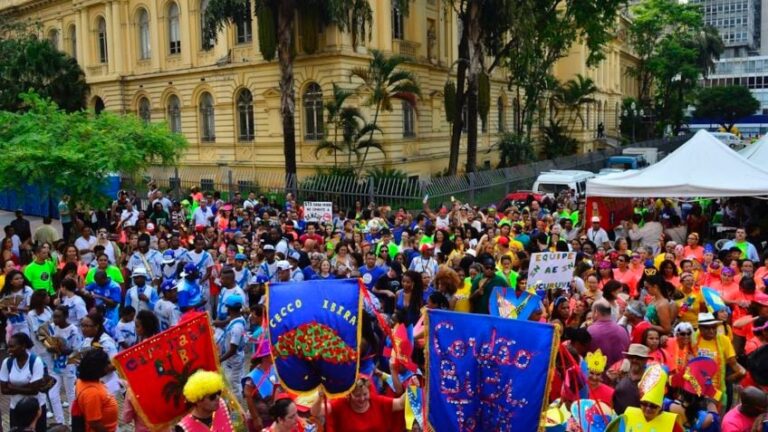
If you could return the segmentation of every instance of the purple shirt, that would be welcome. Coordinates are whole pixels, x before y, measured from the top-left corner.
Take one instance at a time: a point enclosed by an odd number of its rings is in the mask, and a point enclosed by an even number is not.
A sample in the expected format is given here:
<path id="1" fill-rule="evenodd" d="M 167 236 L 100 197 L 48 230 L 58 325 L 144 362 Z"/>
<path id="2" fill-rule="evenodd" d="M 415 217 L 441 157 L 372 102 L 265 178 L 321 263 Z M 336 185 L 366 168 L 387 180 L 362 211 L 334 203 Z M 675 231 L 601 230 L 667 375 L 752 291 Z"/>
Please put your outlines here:
<path id="1" fill-rule="evenodd" d="M 607 368 L 624 358 L 623 352 L 627 351 L 629 344 L 629 337 L 626 330 L 614 322 L 608 317 L 594 322 L 587 329 L 592 338 L 589 349 L 594 352 L 598 347 L 607 358 Z"/>

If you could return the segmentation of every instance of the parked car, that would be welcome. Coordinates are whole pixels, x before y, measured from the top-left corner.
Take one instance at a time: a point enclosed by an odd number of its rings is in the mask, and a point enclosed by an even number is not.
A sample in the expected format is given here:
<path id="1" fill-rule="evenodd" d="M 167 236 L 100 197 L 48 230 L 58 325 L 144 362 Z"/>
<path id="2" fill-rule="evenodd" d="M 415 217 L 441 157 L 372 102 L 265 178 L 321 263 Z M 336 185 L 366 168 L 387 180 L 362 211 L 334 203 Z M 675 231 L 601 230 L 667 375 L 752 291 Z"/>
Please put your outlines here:
<path id="1" fill-rule="evenodd" d="M 587 180 L 596 176 L 594 172 L 577 170 L 551 170 L 553 171 L 544 172 L 539 175 L 532 188 L 534 192 L 541 194 L 550 194 L 557 196 L 564 190 L 575 190 L 578 196 L 585 196 L 586 192 L 586 184 Z"/>

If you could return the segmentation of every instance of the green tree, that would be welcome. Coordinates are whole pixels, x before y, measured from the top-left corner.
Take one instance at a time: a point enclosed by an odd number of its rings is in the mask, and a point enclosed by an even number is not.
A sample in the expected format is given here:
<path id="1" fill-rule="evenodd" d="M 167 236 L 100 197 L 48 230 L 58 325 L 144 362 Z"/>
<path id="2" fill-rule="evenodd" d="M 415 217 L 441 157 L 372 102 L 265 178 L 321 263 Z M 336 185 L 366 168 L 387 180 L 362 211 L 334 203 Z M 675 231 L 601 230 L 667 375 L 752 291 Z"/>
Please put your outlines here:
<path id="1" fill-rule="evenodd" d="M 595 102 L 593 96 L 597 91 L 597 87 L 592 79 L 579 74 L 574 78 L 569 80 L 562 85 L 558 85 L 552 95 L 557 107 L 567 112 L 565 124 L 566 133 L 570 134 L 570 127 L 577 119 L 583 128 L 585 125 L 582 109 L 585 106 Z"/>
<path id="2" fill-rule="evenodd" d="M 293 63 L 296 53 L 294 35 L 297 16 L 301 22 L 310 22 L 314 29 L 333 24 L 342 31 L 349 31 L 355 43 L 369 36 L 373 19 L 372 10 L 368 0 L 254 0 L 254 10 L 258 21 L 260 49 L 265 59 L 272 61 L 275 57 L 275 47 L 280 73 L 281 110 L 286 172 L 289 176 L 296 173 L 295 98 Z M 205 13 L 206 33 L 208 38 L 215 39 L 219 31 L 226 25 L 234 22 L 244 14 L 253 13 L 245 7 L 249 0 L 211 0 Z M 408 0 L 396 0 L 404 13 L 408 11 Z"/>
<path id="3" fill-rule="evenodd" d="M 557 87 L 551 73 L 556 62 L 567 55 L 575 43 L 583 43 L 588 54 L 586 61 L 588 66 L 596 66 L 603 58 L 604 46 L 615 37 L 618 11 L 624 5 L 624 0 L 578 0 L 574 1 L 552 0 L 524 0 L 509 3 L 509 16 L 527 18 L 515 20 L 506 37 L 510 43 L 501 53 L 497 60 L 508 72 L 510 88 L 516 92 L 515 96 L 520 107 L 521 120 L 519 129 L 516 133 L 523 134 L 530 140 L 537 117 L 544 114 L 546 105 L 544 101 L 552 96 Z"/>
<path id="4" fill-rule="evenodd" d="M 68 112 L 73 112 L 84 108 L 88 89 L 83 72 L 75 59 L 60 51 L 47 40 L 40 40 L 33 30 L 23 25 L 5 23 L 0 18 L 0 110 L 17 111 L 22 108 L 21 93 L 32 90 L 44 97 L 50 98 L 59 106 Z"/>
<path id="5" fill-rule="evenodd" d="M 351 78 L 357 78 L 361 83 L 356 91 L 365 98 L 364 105 L 374 108 L 373 127 L 369 130 L 370 137 L 368 141 L 372 142 L 374 133 L 377 129 L 379 116 L 382 111 L 391 112 L 393 108 L 393 101 L 398 100 L 403 101 L 417 112 L 417 100 L 421 95 L 421 91 L 416 79 L 415 74 L 401 67 L 408 61 L 407 57 L 396 55 L 388 56 L 377 50 L 371 50 L 372 57 L 367 67 L 355 67 L 351 73 Z M 367 146 L 359 163 L 360 173 L 367 159 L 369 150 L 372 146 Z"/>
<path id="6" fill-rule="evenodd" d="M 149 165 L 174 165 L 188 145 L 183 135 L 172 133 L 163 123 L 146 123 L 133 115 L 120 115 L 104 112 L 97 116 L 84 111 L 67 113 L 49 99 L 44 99 L 33 93 L 25 93 L 21 95 L 22 107 L 20 112 L 0 111 L 0 151 L 4 156 L 0 161 L 0 183 L 9 188 L 20 189 L 27 185 L 37 185 L 47 188 L 48 194 L 67 193 L 71 195 L 73 202 L 93 207 L 105 205 L 108 199 L 103 192 L 105 179 L 112 173 L 134 174 L 144 172 Z"/>
<path id="7" fill-rule="evenodd" d="M 638 56 L 637 66 L 630 69 L 630 73 L 639 80 L 639 105 L 655 120 L 657 133 L 662 131 L 668 126 L 678 129 L 683 123 L 683 114 L 686 107 L 694 102 L 694 95 L 700 79 L 713 69 L 715 61 L 723 51 L 724 47 L 717 30 L 709 26 L 704 25 L 700 5 L 681 2 L 674 0 L 649 0 L 635 4 L 632 10 L 634 18 L 628 32 L 630 44 Z"/>
<path id="8" fill-rule="evenodd" d="M 332 151 L 334 155 L 334 167 L 338 168 L 337 153 L 347 154 L 347 163 L 343 169 L 350 173 L 356 172 L 352 163 L 352 155 L 355 155 L 355 163 L 360 164 L 363 153 L 372 148 L 386 154 L 381 144 L 373 140 L 372 132 L 382 133 L 381 129 L 371 123 L 367 123 L 365 118 L 357 107 L 345 106 L 346 100 L 355 93 L 340 87 L 334 83 L 333 89 L 334 98 L 325 104 L 325 108 L 328 114 L 326 125 L 326 137 L 333 136 L 332 140 L 325 139 L 316 147 L 315 154 L 317 158 L 322 151 Z"/>
<path id="9" fill-rule="evenodd" d="M 575 153 L 578 147 L 578 141 L 568 135 L 568 129 L 566 125 L 563 125 L 561 119 L 556 120 L 550 121 L 548 125 L 542 128 L 542 135 L 541 137 L 544 157 L 550 159 Z"/>
<path id="10" fill-rule="evenodd" d="M 514 166 L 530 162 L 535 160 L 533 148 L 530 142 L 524 137 L 510 132 L 503 134 L 499 140 L 488 150 L 488 154 L 493 150 L 497 149 L 500 156 L 500 161 L 497 168 L 502 168 Z"/>
<path id="11" fill-rule="evenodd" d="M 725 86 L 721 87 L 714 87 L 701 89 L 698 94 L 694 115 L 698 117 L 704 117 L 716 120 L 725 130 L 730 131 L 733 126 L 739 118 L 745 117 L 753 114 L 760 108 L 760 104 L 746 87 L 740 86 Z"/>

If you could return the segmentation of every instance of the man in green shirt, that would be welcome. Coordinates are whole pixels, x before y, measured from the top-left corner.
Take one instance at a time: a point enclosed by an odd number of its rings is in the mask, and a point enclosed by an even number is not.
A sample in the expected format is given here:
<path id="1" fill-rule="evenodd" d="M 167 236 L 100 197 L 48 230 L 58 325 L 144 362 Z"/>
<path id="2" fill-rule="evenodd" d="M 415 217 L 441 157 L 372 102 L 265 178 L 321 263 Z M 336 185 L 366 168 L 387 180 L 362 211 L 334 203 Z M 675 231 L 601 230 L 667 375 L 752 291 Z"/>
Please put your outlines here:
<path id="1" fill-rule="evenodd" d="M 49 250 L 47 245 L 37 245 L 35 249 L 35 260 L 26 266 L 24 273 L 25 277 L 29 280 L 31 285 L 34 290 L 46 290 L 50 295 L 54 295 L 55 291 L 53 285 L 53 277 L 56 271 L 55 265 L 49 258 Z"/>
<path id="2" fill-rule="evenodd" d="M 494 287 L 509 287 L 509 283 L 505 278 L 497 274 L 496 263 L 493 257 L 486 253 L 479 261 L 483 266 L 483 273 L 478 275 L 473 279 L 472 284 L 470 297 L 471 307 L 471 313 L 490 314 L 489 303 L 490 297 Z"/>

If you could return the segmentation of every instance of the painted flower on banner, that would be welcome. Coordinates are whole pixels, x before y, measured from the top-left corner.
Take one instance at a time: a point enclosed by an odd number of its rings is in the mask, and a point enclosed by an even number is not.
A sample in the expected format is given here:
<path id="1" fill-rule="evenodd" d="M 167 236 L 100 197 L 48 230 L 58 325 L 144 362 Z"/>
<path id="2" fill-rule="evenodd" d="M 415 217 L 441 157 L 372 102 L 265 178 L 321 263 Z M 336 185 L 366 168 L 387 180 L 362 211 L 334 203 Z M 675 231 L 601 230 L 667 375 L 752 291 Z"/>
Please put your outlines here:
<path id="1" fill-rule="evenodd" d="M 357 352 L 346 344 L 333 328 L 313 321 L 302 325 L 297 328 L 279 336 L 277 343 L 273 347 L 273 354 L 282 358 L 295 357 L 310 361 L 321 360 L 334 364 L 351 363 L 357 361 Z"/>

